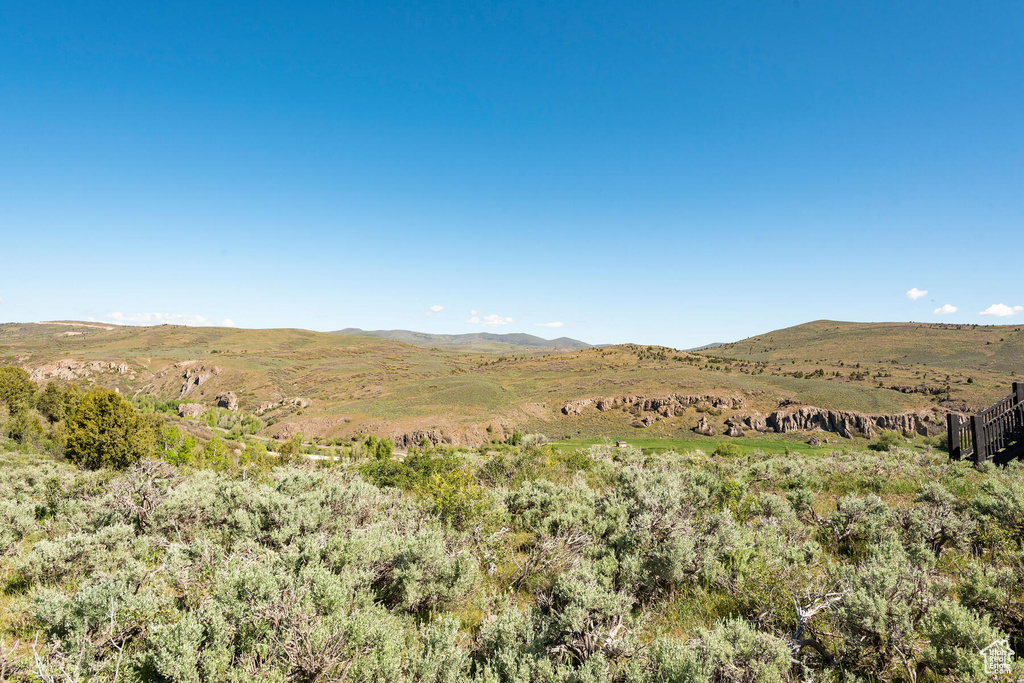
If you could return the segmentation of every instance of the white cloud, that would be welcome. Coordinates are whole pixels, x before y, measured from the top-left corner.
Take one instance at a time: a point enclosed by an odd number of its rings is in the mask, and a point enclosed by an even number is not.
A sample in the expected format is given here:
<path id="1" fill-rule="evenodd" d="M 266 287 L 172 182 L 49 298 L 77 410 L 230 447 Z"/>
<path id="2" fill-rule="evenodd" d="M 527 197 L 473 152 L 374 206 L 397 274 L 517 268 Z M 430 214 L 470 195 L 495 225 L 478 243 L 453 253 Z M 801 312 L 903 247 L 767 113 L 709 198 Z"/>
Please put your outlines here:
<path id="1" fill-rule="evenodd" d="M 934 310 L 934 314 L 950 314 L 958 312 L 958 307 L 954 306 L 950 304 L 946 304 Z"/>
<path id="2" fill-rule="evenodd" d="M 1024 312 L 1024 307 L 1020 306 L 1010 306 L 1001 303 L 997 304 L 994 304 L 978 314 L 997 317 L 1009 317 Z"/>
<path id="3" fill-rule="evenodd" d="M 135 313 L 111 312 L 106 317 L 105 322 L 127 325 L 160 325 L 164 324 L 192 326 L 235 326 L 232 319 L 224 319 L 220 324 L 201 315 L 170 313 Z"/>
<path id="4" fill-rule="evenodd" d="M 562 322 L 550 322 L 548 323 L 535 323 L 534 326 L 540 327 L 555 328 L 559 328 L 563 327 L 564 323 Z"/>
<path id="5" fill-rule="evenodd" d="M 429 307 L 430 312 L 435 313 L 439 312 L 443 310 L 443 306 L 439 305 L 433 305 Z"/>
<path id="6" fill-rule="evenodd" d="M 0 298 L 0 304 L 4 304 L 5 303 L 4 299 Z"/>
<path id="7" fill-rule="evenodd" d="M 479 314 L 477 310 L 471 310 L 470 312 L 471 316 L 476 316 Z"/>
<path id="8" fill-rule="evenodd" d="M 920 290 L 915 287 L 911 289 L 906 292 L 906 296 L 912 300 L 916 300 L 922 298 L 928 294 L 928 290 Z"/>
<path id="9" fill-rule="evenodd" d="M 478 324 L 485 327 L 494 327 L 506 325 L 513 322 L 512 317 L 504 317 L 493 314 L 482 317 L 481 319 L 478 315 L 474 315 L 465 322 L 472 324 Z"/>

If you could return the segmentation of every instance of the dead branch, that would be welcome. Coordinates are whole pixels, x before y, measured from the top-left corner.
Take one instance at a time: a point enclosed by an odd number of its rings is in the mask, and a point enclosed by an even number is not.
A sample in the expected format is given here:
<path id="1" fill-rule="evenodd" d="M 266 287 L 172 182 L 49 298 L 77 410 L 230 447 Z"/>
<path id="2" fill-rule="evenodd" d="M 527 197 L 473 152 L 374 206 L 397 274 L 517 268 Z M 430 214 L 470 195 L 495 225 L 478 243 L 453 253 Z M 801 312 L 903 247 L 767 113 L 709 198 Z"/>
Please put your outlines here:
<path id="1" fill-rule="evenodd" d="M 834 666 L 835 660 L 824 646 L 814 637 L 805 638 L 804 634 L 808 627 L 810 620 L 816 615 L 842 600 L 843 593 L 825 593 L 807 590 L 803 606 L 797 595 L 792 596 L 797 617 L 797 627 L 790 639 L 790 648 L 795 658 L 803 648 L 809 646 L 816 650 L 825 661 Z"/>

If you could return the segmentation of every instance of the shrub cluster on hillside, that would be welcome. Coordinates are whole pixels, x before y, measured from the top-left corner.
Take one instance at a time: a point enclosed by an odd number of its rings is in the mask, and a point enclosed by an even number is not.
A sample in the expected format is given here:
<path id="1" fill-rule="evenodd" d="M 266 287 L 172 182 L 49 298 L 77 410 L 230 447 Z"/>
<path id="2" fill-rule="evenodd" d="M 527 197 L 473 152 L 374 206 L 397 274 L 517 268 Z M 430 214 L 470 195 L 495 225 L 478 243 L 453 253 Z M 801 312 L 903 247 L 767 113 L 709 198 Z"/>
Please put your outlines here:
<path id="1" fill-rule="evenodd" d="M 235 472 L 185 468 L 146 459 L 122 473 L 83 470 L 30 455 L 5 456 L 0 473 L 0 551 L 5 569 L 3 640 L 22 643 L 10 656 L 7 669 L 53 677 L 75 670 L 81 680 L 211 681 L 240 680 L 595 681 L 782 681 L 814 676 L 834 680 L 930 680 L 981 675 L 979 647 L 1021 630 L 1024 619 L 1024 492 L 1020 468 L 979 474 L 936 455 L 898 452 L 882 466 L 874 454 L 835 454 L 819 459 L 620 453 L 616 461 L 605 448 L 566 456 L 549 451 L 506 448 L 496 453 L 417 453 L 403 463 L 381 457 L 325 469 L 280 467 L 254 479 Z M 796 607 L 812 613 L 800 633 Z"/>
<path id="2" fill-rule="evenodd" d="M 0 675 L 20 680 L 173 681 L 450 681 L 575 683 L 982 680 L 981 648 L 1004 637 L 1024 651 L 1024 467 L 977 471 L 931 451 L 833 452 L 828 455 L 746 455 L 741 451 L 643 454 L 639 449 L 602 446 L 566 453 L 533 439 L 467 452 L 425 447 L 398 459 L 387 441 L 372 439 L 337 460 L 281 462 L 256 441 L 234 454 L 217 439 L 201 446 L 179 429 L 158 429 L 108 392 L 79 395 L 66 421 L 66 462 L 42 451 L 0 454 Z M 0 384 L 7 428 L 23 415 L 45 414 L 39 395 L 28 409 L 20 374 Z M 152 457 L 106 447 L 144 434 Z M 98 461 L 72 453 L 106 453 Z"/>

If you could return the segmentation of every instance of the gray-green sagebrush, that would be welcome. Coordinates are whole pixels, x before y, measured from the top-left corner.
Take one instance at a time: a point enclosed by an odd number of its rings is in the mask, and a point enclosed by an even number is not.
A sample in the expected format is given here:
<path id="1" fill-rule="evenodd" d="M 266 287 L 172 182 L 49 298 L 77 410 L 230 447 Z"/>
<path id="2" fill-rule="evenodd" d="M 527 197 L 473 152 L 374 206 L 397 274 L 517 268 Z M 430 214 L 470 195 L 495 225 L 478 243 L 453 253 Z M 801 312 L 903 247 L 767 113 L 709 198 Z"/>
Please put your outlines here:
<path id="1" fill-rule="evenodd" d="M 929 451 L 845 452 L 811 456 L 707 456 L 700 452 L 651 454 L 599 446 L 569 455 L 544 447 L 504 447 L 474 452 L 422 451 L 399 461 L 370 454 L 331 465 L 200 469 L 147 459 L 124 472 L 81 470 L 38 454 L 0 455 L 0 566 L 5 570 L 0 625 L 7 675 L 22 680 L 213 681 L 640 681 L 936 680 L 982 676 L 980 649 L 999 638 L 1020 634 L 1024 616 L 1024 472 L 1020 466 L 980 472 Z M 797 640 L 798 609 L 809 615 Z"/>

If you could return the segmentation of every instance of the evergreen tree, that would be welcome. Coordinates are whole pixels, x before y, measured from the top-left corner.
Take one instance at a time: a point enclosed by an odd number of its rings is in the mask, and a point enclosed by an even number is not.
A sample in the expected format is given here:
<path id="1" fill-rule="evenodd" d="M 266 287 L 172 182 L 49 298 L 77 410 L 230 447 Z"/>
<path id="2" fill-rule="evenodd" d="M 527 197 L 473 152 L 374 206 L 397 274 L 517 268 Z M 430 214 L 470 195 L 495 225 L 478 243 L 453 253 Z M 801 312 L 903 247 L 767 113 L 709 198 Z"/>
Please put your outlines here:
<path id="1" fill-rule="evenodd" d="M 65 392 L 60 388 L 56 382 L 50 382 L 39 395 L 38 400 L 38 410 L 45 415 L 50 422 L 57 422 L 64 419 L 67 415 L 67 410 L 65 402 Z"/>
<path id="2" fill-rule="evenodd" d="M 74 413 L 68 418 L 65 454 L 69 460 L 87 469 L 106 467 L 124 469 L 152 453 L 154 442 L 152 431 L 145 419 L 118 392 L 96 387 L 84 395 Z"/>
<path id="3" fill-rule="evenodd" d="M 21 413 L 31 407 L 34 401 L 37 387 L 25 370 L 14 366 L 0 367 L 0 401 L 6 404 L 11 414 Z"/>

